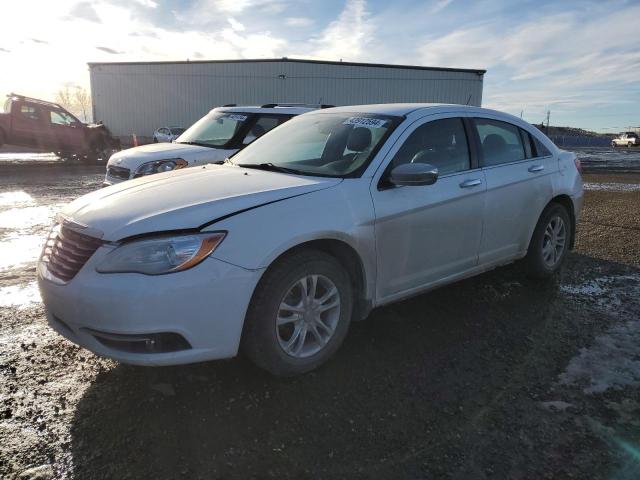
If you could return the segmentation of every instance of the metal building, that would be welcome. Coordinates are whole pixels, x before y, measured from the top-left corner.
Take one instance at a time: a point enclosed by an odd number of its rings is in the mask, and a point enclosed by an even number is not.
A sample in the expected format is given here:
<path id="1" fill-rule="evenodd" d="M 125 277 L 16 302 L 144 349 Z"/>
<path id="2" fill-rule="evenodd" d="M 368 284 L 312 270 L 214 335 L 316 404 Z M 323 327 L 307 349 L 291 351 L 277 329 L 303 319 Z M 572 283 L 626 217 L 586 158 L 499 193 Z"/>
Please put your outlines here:
<path id="1" fill-rule="evenodd" d="M 281 58 L 276 59 L 204 61 L 89 63 L 94 120 L 102 121 L 118 136 L 132 135 L 149 136 L 160 126 L 172 125 L 188 127 L 215 106 L 233 103 L 240 105 L 259 105 L 269 103 L 302 103 L 344 105 L 403 102 L 431 102 L 481 105 L 484 70 L 306 60 Z"/>

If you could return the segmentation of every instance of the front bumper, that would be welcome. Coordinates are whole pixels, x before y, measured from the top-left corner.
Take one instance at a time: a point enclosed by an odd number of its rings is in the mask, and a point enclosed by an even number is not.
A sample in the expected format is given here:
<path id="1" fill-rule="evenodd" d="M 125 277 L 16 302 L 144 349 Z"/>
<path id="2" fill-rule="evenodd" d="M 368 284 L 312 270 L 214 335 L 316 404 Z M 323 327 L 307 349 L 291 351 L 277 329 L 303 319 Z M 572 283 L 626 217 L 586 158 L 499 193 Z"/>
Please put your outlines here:
<path id="1" fill-rule="evenodd" d="M 49 324 L 57 332 L 71 341 L 98 354 L 124 363 L 140 365 L 175 365 L 231 357 L 237 354 L 244 320 L 249 301 L 263 270 L 247 270 L 210 257 L 192 269 L 167 275 L 151 276 L 130 273 L 116 274 L 98 274 L 94 267 L 108 251 L 108 247 L 101 247 L 68 284 L 57 284 L 38 275 L 38 281 Z M 148 336 L 173 334 L 186 340 L 189 347 L 162 353 L 141 353 L 123 350 L 104 342 L 104 337 L 120 338 Z"/>

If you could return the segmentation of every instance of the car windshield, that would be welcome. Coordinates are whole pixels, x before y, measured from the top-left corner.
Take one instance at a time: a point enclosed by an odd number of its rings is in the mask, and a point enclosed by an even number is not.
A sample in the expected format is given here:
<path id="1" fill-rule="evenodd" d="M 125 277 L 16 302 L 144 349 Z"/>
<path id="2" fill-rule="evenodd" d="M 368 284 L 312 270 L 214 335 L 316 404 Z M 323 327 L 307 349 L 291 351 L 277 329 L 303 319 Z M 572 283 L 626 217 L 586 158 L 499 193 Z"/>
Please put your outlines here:
<path id="1" fill-rule="evenodd" d="M 223 146 L 231 140 L 242 126 L 249 118 L 249 114 L 225 112 L 212 112 L 207 115 L 198 121 L 179 136 L 175 143 L 180 143 L 193 144 L 214 147 L 218 147 Z"/>
<path id="2" fill-rule="evenodd" d="M 355 113 L 318 113 L 296 117 L 258 139 L 232 157 L 232 163 L 244 167 L 278 169 L 306 175 L 328 176 L 335 177 L 356 176 L 362 173 L 373 156 L 399 122 L 400 118 L 382 115 Z"/>
<path id="3" fill-rule="evenodd" d="M 185 132 L 186 129 L 177 127 L 174 127 L 170 128 L 170 130 L 173 135 L 180 135 Z"/>

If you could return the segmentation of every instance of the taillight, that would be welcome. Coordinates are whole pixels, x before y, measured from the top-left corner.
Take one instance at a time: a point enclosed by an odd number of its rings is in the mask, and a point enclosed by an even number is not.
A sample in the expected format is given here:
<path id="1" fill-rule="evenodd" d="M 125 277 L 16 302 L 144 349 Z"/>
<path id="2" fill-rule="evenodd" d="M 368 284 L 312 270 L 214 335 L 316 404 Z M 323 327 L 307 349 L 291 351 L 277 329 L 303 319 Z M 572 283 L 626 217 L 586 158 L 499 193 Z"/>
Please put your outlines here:
<path id="1" fill-rule="evenodd" d="M 576 157 L 574 161 L 576 168 L 581 175 L 582 175 L 582 168 L 580 159 Z"/>

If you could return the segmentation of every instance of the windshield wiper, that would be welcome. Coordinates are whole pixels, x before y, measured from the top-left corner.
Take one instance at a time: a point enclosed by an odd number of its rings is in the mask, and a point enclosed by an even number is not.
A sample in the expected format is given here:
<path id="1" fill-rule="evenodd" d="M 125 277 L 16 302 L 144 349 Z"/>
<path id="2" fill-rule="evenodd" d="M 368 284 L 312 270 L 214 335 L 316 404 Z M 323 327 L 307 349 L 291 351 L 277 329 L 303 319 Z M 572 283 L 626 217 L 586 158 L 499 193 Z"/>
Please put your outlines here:
<path id="1" fill-rule="evenodd" d="M 306 173 L 298 170 L 292 169 L 285 167 L 279 166 L 269 162 L 270 163 L 250 164 L 237 164 L 237 166 L 246 168 L 250 168 L 275 172 L 284 173 L 303 175 Z"/>
<path id="2" fill-rule="evenodd" d="M 193 145 L 207 147 L 212 148 L 216 148 L 217 146 L 205 143 L 200 142 L 186 141 L 179 141 L 181 142 L 176 142 L 174 143 L 182 144 Z"/>

